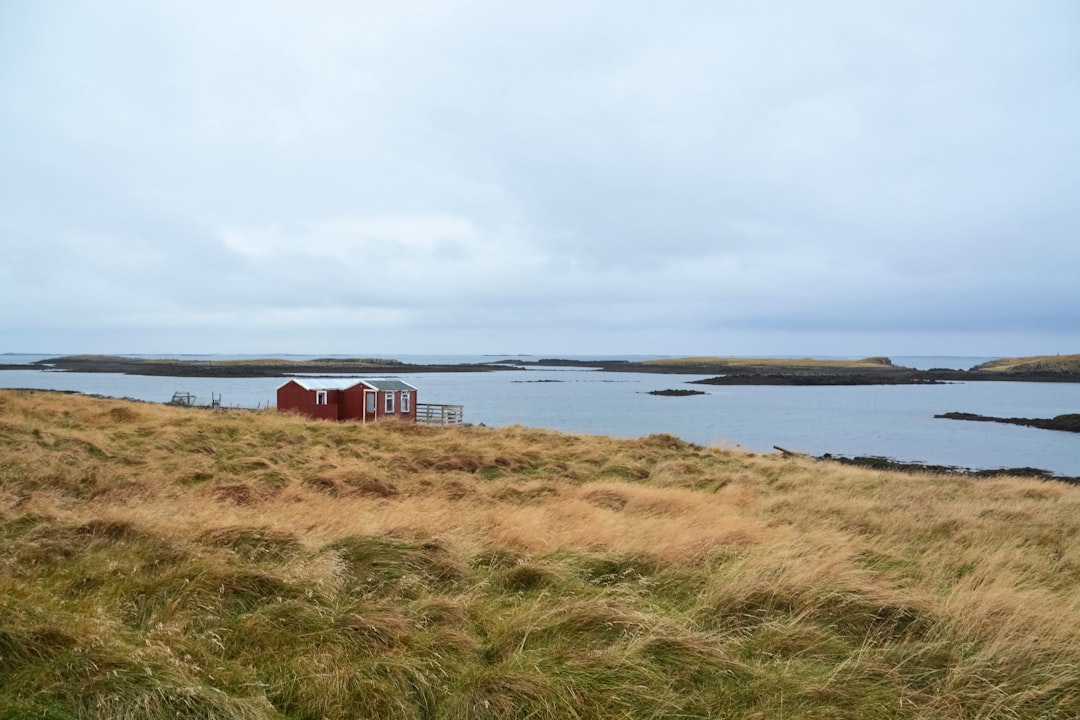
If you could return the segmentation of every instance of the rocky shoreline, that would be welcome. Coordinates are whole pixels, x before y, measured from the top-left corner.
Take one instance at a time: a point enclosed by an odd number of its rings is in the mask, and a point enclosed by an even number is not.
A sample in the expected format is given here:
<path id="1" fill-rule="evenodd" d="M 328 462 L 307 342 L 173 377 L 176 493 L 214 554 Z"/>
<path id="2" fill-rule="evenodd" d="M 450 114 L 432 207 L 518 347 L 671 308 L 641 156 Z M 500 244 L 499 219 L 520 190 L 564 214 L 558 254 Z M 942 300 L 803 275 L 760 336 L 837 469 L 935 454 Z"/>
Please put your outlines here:
<path id="1" fill-rule="evenodd" d="M 774 446 L 775 450 L 785 457 L 800 458 L 812 458 L 820 462 L 833 462 L 875 470 L 898 472 L 909 474 L 933 474 L 982 479 L 1000 477 L 1022 477 L 1080 485 L 1080 477 L 1057 475 L 1050 471 L 1032 467 L 999 468 L 978 470 L 955 466 L 902 461 L 882 456 L 847 456 L 828 453 L 818 456 Z"/>
<path id="2" fill-rule="evenodd" d="M 1080 485 L 1080 477 L 1060 476 L 1042 469 L 1029 467 L 974 470 L 952 466 L 932 465 L 898 461 L 890 458 L 875 456 L 859 456 L 849 457 L 826 454 L 817 458 L 821 461 L 827 461 L 877 470 L 896 471 L 912 474 L 938 474 L 983 479 L 1008 476 L 1013 477 L 1024 477 Z"/>

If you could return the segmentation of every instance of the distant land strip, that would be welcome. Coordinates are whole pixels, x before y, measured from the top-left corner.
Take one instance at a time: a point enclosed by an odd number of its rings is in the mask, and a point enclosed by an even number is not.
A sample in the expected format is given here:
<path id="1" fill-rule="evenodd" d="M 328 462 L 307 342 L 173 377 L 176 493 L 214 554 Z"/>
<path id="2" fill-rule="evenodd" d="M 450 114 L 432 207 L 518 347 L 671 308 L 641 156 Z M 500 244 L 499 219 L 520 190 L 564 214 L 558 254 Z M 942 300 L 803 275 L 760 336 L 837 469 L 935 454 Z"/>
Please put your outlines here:
<path id="1" fill-rule="evenodd" d="M 376 375 L 433 372 L 484 372 L 551 367 L 569 367 L 611 372 L 712 375 L 690 383 L 714 385 L 794 385 L 798 386 L 931 384 L 972 381 L 1080 382 L 1080 355 L 1008 358 L 981 364 L 968 370 L 940 369 L 921 370 L 892 364 L 889 358 L 873 357 L 860 360 L 694 357 L 642 361 L 555 359 L 524 360 L 508 359 L 476 363 L 415 364 L 384 358 L 326 358 L 310 360 L 289 360 L 274 358 L 234 360 L 188 360 L 99 355 L 69 355 L 18 365 L 0 365 L 0 370 L 38 370 L 182 377 L 287 377 L 297 375 Z"/>
<path id="2" fill-rule="evenodd" d="M 191 360 L 92 355 L 76 355 L 51 358 L 21 365 L 0 365 L 0 370 L 35 370 L 178 377 L 232 377 L 236 378 L 287 377 L 298 375 L 379 375 L 424 372 L 485 372 L 513 369 L 509 366 L 487 363 L 436 364 L 408 364 L 394 359 L 372 358 L 324 358 L 309 360 L 289 360 L 274 358 L 243 360 Z"/>
<path id="3" fill-rule="evenodd" d="M 985 363 L 966 370 L 936 368 L 924 370 L 895 365 L 886 357 L 873 357 L 855 360 L 800 358 L 746 358 L 702 357 L 670 358 L 640 362 L 616 360 L 587 360 L 544 359 L 533 361 L 504 361 L 520 367 L 576 367 L 615 372 L 712 375 L 708 378 L 690 381 L 691 384 L 722 385 L 790 385 L 794 386 L 934 384 L 971 381 L 1080 382 L 1080 355 L 1060 356 L 1023 358 L 1008 358 Z"/>

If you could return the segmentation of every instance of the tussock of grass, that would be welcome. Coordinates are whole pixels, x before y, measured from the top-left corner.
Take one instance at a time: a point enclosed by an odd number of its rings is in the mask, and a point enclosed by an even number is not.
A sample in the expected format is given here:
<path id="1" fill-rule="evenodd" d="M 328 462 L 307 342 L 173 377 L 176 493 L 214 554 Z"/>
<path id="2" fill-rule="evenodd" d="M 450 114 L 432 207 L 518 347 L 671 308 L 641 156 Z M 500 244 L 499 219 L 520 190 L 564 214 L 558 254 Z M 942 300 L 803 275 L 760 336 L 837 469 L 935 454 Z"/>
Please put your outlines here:
<path id="1" fill-rule="evenodd" d="M 1080 716 L 1080 488 L 1016 478 L 913 477 L 826 463 L 701 448 L 661 435 L 629 441 L 530 430 L 321 423 L 274 412 L 192 410 L 47 393 L 0 391 L 0 718 L 605 718 L 1072 718 Z"/>

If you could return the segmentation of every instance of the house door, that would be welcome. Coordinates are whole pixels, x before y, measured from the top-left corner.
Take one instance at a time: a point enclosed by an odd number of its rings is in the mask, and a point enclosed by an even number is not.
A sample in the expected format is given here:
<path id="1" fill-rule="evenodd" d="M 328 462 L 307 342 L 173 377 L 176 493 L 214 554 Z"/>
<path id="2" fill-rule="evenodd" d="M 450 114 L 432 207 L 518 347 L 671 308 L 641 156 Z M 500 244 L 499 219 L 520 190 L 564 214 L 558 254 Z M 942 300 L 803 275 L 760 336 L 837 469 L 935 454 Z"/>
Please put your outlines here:
<path id="1" fill-rule="evenodd" d="M 377 393 L 374 391 L 364 390 L 364 397 L 365 400 L 363 421 L 366 422 L 369 416 L 374 420 L 376 417 L 376 399 Z"/>

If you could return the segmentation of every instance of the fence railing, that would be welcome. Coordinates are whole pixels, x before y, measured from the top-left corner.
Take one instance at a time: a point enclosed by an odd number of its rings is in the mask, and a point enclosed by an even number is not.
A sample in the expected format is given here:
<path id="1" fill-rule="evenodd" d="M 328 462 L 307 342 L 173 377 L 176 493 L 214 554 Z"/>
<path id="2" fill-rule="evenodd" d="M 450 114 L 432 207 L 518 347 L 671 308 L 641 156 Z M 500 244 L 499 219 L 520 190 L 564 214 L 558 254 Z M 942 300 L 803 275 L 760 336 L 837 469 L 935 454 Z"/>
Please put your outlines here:
<path id="1" fill-rule="evenodd" d="M 416 403 L 416 421 L 420 423 L 445 425 L 450 424 L 463 424 L 463 405 L 434 404 L 426 403 Z"/>

